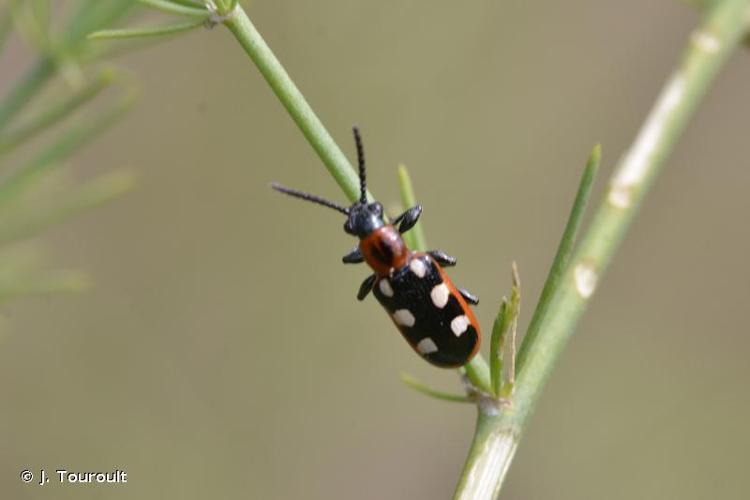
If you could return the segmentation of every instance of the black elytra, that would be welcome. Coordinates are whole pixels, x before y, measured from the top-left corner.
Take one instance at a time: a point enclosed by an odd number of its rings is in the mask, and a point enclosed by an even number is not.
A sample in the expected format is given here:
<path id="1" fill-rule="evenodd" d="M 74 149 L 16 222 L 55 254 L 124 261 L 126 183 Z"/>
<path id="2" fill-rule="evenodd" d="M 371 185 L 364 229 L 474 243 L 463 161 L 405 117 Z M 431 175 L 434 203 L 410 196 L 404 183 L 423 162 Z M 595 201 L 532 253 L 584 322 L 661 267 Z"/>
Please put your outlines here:
<path id="1" fill-rule="evenodd" d="M 314 195 L 287 188 L 275 183 L 271 187 L 285 194 L 331 208 L 348 216 L 343 228 L 346 232 L 359 238 L 359 244 L 342 258 L 343 262 L 349 264 L 366 262 L 375 271 L 362 282 L 356 298 L 362 300 L 372 291 L 409 344 L 426 361 L 438 367 L 459 367 L 469 362 L 478 351 L 481 341 L 480 329 L 469 304 L 478 305 L 478 299 L 466 290 L 455 287 L 441 266 L 449 267 L 456 265 L 456 259 L 438 250 L 422 253 L 409 250 L 401 235 L 412 228 L 420 218 L 422 207 L 417 205 L 407 210 L 390 223 L 384 218 L 382 205 L 377 202 L 368 203 L 367 196 L 364 153 L 359 129 L 353 128 L 359 162 L 360 198 L 348 208 Z"/>

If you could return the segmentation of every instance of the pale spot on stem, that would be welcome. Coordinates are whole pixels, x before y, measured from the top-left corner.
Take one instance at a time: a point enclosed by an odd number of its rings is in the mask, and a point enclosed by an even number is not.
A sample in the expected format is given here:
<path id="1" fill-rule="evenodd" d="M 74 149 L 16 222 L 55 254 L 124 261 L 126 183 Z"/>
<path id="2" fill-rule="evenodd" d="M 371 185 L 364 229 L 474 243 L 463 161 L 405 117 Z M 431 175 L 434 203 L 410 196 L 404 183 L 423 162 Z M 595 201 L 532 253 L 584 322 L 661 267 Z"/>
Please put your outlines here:
<path id="1" fill-rule="evenodd" d="M 609 203 L 615 207 L 625 209 L 630 207 L 632 202 L 632 186 L 622 185 L 612 185 L 607 198 Z"/>
<path id="2" fill-rule="evenodd" d="M 574 277 L 576 289 L 579 294 L 582 298 L 587 299 L 594 293 L 597 284 L 598 276 L 593 267 L 587 264 L 580 263 L 576 266 L 574 272 Z"/>
<path id="3" fill-rule="evenodd" d="M 695 31 L 691 38 L 692 43 L 698 48 L 703 51 L 710 54 L 717 52 L 720 48 L 720 42 L 718 38 L 710 32 L 702 31 Z"/>
<path id="4" fill-rule="evenodd" d="M 652 163 L 668 127 L 674 112 L 681 104 L 685 96 L 685 82 L 682 74 L 675 74 L 662 93 L 631 149 L 627 153 L 620 168 L 616 174 L 612 183 L 612 192 L 615 192 L 615 202 L 620 202 L 619 206 L 626 202 L 629 206 L 630 200 L 623 196 L 643 181 Z"/>

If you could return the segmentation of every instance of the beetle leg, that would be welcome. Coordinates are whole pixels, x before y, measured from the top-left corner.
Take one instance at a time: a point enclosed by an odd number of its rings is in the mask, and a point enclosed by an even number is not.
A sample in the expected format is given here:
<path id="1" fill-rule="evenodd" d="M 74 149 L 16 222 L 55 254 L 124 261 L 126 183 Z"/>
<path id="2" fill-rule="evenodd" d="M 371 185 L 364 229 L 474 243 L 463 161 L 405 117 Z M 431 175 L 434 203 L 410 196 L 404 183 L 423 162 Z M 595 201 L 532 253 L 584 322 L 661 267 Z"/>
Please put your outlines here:
<path id="1" fill-rule="evenodd" d="M 422 210 L 421 205 L 416 205 L 409 209 L 400 215 L 393 221 L 393 225 L 399 224 L 398 229 L 400 233 L 404 233 L 411 229 L 417 222 L 421 214 Z"/>
<path id="2" fill-rule="evenodd" d="M 450 267 L 455 266 L 457 261 L 455 257 L 450 256 L 443 252 L 439 250 L 434 250 L 426 252 L 433 258 L 442 266 L 445 267 Z"/>
<path id="3" fill-rule="evenodd" d="M 479 301 L 478 297 L 472 294 L 465 289 L 462 288 L 458 288 L 458 291 L 467 302 L 473 305 L 478 305 Z"/>
<path id="4" fill-rule="evenodd" d="M 354 248 L 345 255 L 344 255 L 342 259 L 343 263 L 348 264 L 355 264 L 363 262 L 364 258 L 360 250 L 359 246 L 355 246 Z"/>
<path id="5" fill-rule="evenodd" d="M 359 291 L 357 295 L 357 299 L 361 301 L 369 294 L 373 287 L 376 278 L 376 274 L 372 274 L 365 279 L 362 283 L 360 287 Z"/>

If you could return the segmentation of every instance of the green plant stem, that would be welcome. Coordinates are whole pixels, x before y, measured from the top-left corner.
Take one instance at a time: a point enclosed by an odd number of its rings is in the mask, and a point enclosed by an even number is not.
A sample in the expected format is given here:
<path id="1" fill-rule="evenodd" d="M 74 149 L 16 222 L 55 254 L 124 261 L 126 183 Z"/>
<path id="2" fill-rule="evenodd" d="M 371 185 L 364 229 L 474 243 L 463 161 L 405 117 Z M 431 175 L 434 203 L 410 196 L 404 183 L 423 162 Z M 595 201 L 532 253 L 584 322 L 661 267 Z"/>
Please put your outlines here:
<path id="1" fill-rule="evenodd" d="M 333 139 L 255 27 L 241 7 L 237 4 L 225 24 L 255 64 L 273 91 L 289 113 L 337 183 L 352 202 L 357 200 L 359 195 L 359 178 L 346 157 Z"/>
<path id="2" fill-rule="evenodd" d="M 747 28 L 750 0 L 725 0 L 708 12 L 698 29 L 693 33 L 679 66 L 667 83 L 634 143 L 619 165 L 613 178 L 606 198 L 602 203 L 551 300 L 537 337 L 529 347 L 524 368 L 520 371 L 511 407 L 500 411 L 488 411 L 481 407 L 474 439 L 455 494 L 456 499 L 485 500 L 495 498 L 500 489 L 522 431 L 537 401 L 542 388 L 616 250 L 647 192 L 664 164 L 666 159 L 710 85 L 728 57 L 741 41 Z"/>
<path id="3" fill-rule="evenodd" d="M 494 321 L 491 334 L 490 357 L 490 362 L 491 382 L 492 392 L 495 396 L 499 396 L 502 383 L 502 374 L 504 365 L 503 358 L 505 340 L 505 336 L 507 332 L 508 300 L 504 296 L 501 305 Z"/>
<path id="4" fill-rule="evenodd" d="M 39 133 L 59 122 L 93 99 L 114 81 L 114 72 L 105 70 L 100 72 L 91 82 L 74 94 L 44 110 L 41 114 L 32 118 L 21 126 L 5 134 L 0 135 L 0 156 L 7 154 L 11 151 Z"/>
<path id="5" fill-rule="evenodd" d="M 209 13 L 205 8 L 199 8 L 187 6 L 164 0 L 135 0 L 139 3 L 145 6 L 168 13 L 183 16 L 203 18 L 207 17 Z"/>
<path id="6" fill-rule="evenodd" d="M 520 289 L 520 280 L 515 262 L 512 267 L 512 287 L 510 299 L 504 297 L 494 322 L 491 335 L 490 358 L 490 365 L 492 394 L 497 398 L 507 398 L 512 391 L 514 383 L 515 353 L 515 342 L 517 322 L 520 311 L 521 298 Z M 506 346 L 506 339 L 510 339 L 509 350 Z M 504 374 L 504 367 L 507 368 L 507 374 Z"/>
<path id="7" fill-rule="evenodd" d="M 600 165 L 601 155 L 601 148 L 598 144 L 592 151 L 581 179 L 575 200 L 550 270 L 547 278 L 519 350 L 516 362 L 517 372 L 521 371 L 529 354 L 529 347 L 535 343 L 539 331 L 539 327 L 549 308 L 550 300 L 557 289 L 573 254 L 574 246 L 590 196 L 596 174 Z"/>
<path id="8" fill-rule="evenodd" d="M 73 55 L 80 56 L 81 45 L 86 39 L 86 35 L 97 30 L 99 26 L 108 25 L 127 15 L 134 3 L 130 0 L 109 0 L 105 2 L 98 0 L 83 1 L 59 38 L 59 44 L 56 49 L 57 54 L 66 54 L 66 58 Z M 50 53 L 39 58 L 35 64 L 17 84 L 13 87 L 0 104 L 0 130 L 4 129 L 19 112 L 43 89 L 45 85 L 55 73 L 58 62 Z"/>
<path id="9" fill-rule="evenodd" d="M 407 169 L 404 165 L 399 165 L 398 170 L 398 176 L 402 207 L 405 210 L 417 205 L 416 197 L 414 193 L 413 184 L 409 173 Z M 427 246 L 422 221 L 418 221 L 411 230 L 403 235 L 409 248 L 415 249 L 419 251 L 427 251 Z"/>
<path id="10" fill-rule="evenodd" d="M 41 58 L 12 89 L 0 105 L 0 130 L 7 126 L 15 115 L 25 107 L 36 94 L 40 91 L 53 75 L 55 71 L 55 67 L 53 61 L 48 58 Z"/>
<path id="11" fill-rule="evenodd" d="M 2 54 L 6 42 L 11 31 L 12 25 L 12 19 L 9 11 L 7 7 L 0 11 L 0 54 Z"/>
<path id="12" fill-rule="evenodd" d="M 44 200 L 34 200 L 30 202 L 12 206 L 10 210 L 4 210 L 0 212 L 0 245 L 33 236 L 49 226 L 55 225 L 114 199 L 131 189 L 134 183 L 134 177 L 131 172 L 123 170 L 115 170 L 102 175 L 79 186 L 66 189 L 61 193 L 53 193 L 51 197 L 45 196 Z"/>
<path id="13" fill-rule="evenodd" d="M 80 126 L 72 128 L 55 142 L 43 150 L 35 157 L 9 175 L 0 186 L 0 206 L 5 205 L 21 194 L 42 174 L 47 170 L 57 165 L 85 144 L 100 134 L 119 119 L 132 103 L 133 95 L 127 95 L 122 100 Z"/>
<path id="14" fill-rule="evenodd" d="M 181 5 L 189 7 L 200 8 L 205 8 L 205 6 L 204 2 L 197 0 L 170 0 L 171 2 L 172 3 Z"/>
<path id="15" fill-rule="evenodd" d="M 471 397 L 465 394 L 457 394 L 449 393 L 431 388 L 408 374 L 402 373 L 400 377 L 403 383 L 415 390 L 430 397 L 447 401 L 456 402 L 470 402 L 472 401 Z"/>
<path id="16" fill-rule="evenodd" d="M 123 39 L 134 38 L 144 38 L 175 35 L 199 28 L 205 25 L 205 19 L 168 25 L 133 28 L 100 30 L 90 34 L 88 38 L 92 40 Z"/>

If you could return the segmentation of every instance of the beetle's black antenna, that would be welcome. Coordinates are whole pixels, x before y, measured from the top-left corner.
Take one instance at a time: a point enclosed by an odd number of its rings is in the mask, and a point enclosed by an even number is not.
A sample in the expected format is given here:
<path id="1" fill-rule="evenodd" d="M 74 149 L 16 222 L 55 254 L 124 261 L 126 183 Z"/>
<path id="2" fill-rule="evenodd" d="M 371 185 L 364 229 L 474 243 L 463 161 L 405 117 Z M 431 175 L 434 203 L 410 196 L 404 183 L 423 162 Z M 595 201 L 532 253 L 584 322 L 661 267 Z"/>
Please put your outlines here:
<path id="1" fill-rule="evenodd" d="M 353 130 L 358 158 L 359 173 L 360 181 L 360 203 L 365 204 L 367 200 L 365 162 L 364 151 L 360 132 L 358 127 L 354 125 Z"/>
<path id="2" fill-rule="evenodd" d="M 270 186 L 275 190 L 293 197 L 308 201 L 328 207 L 347 215 L 349 214 L 349 209 L 341 206 L 333 202 L 311 194 L 288 188 L 287 188 L 275 182 Z"/>

